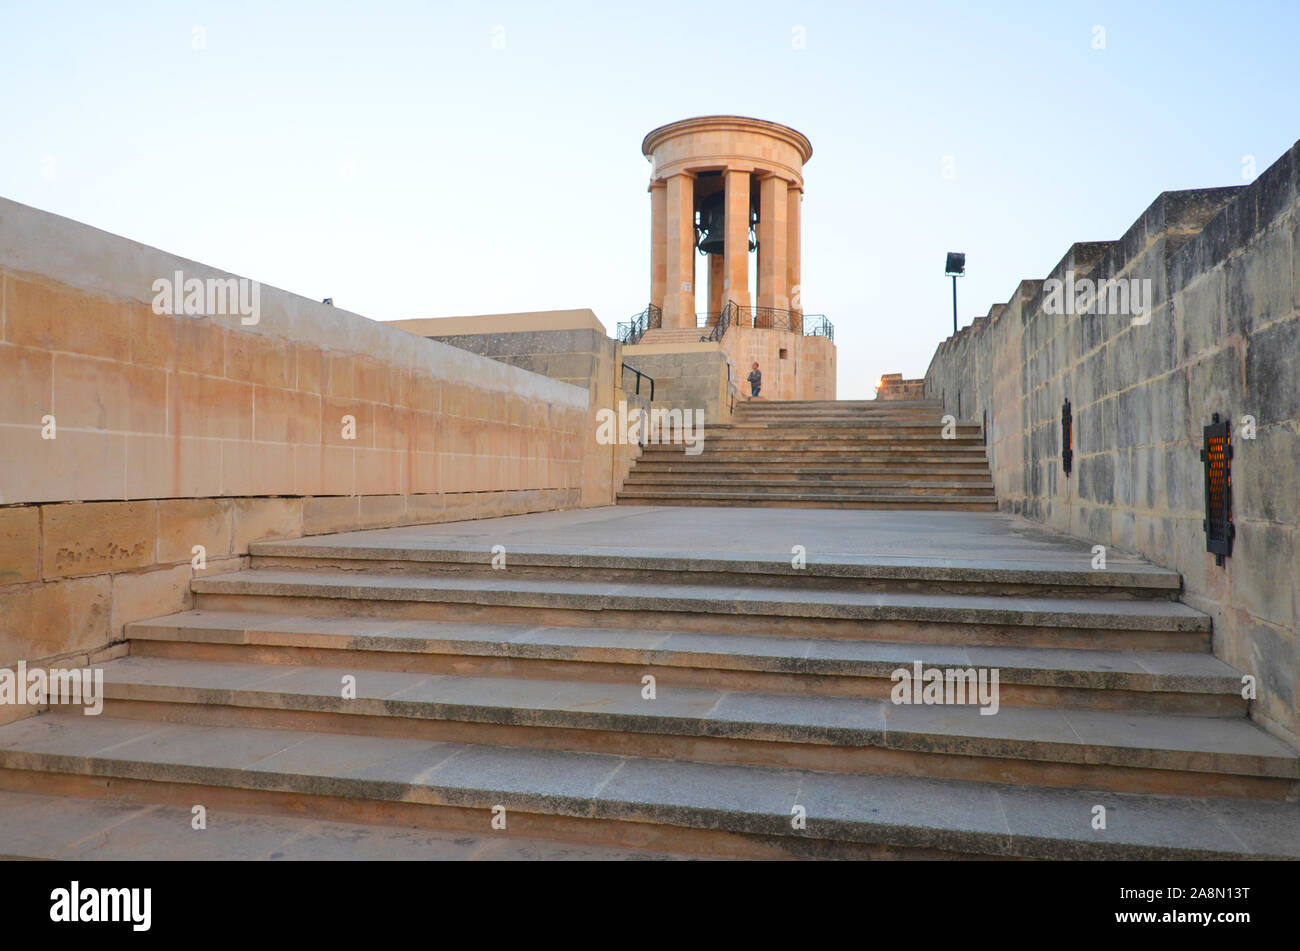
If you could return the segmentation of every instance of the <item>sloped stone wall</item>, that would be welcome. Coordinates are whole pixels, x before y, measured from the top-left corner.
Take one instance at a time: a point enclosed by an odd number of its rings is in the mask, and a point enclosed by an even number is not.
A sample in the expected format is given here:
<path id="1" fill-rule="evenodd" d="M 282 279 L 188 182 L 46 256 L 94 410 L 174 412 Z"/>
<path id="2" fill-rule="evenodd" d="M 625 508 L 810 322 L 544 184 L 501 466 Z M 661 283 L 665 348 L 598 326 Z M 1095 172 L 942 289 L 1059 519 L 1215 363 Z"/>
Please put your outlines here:
<path id="1" fill-rule="evenodd" d="M 1185 601 L 1214 616 L 1216 653 L 1260 681 L 1253 716 L 1292 741 L 1300 738 L 1297 698 L 1300 693 L 1300 439 L 1300 148 L 1298 143 L 1249 186 L 1162 193 L 1119 241 L 1075 244 L 1046 279 L 1023 281 L 1011 298 L 939 346 L 925 377 L 925 397 L 943 400 L 945 412 L 984 425 L 999 506 L 1094 542 L 1132 551 L 1184 574 Z M 1216 412 L 1232 422 L 1235 548 L 1222 568 L 1205 549 L 1202 429 Z M 1074 279 L 1149 281 L 1148 314 L 1059 314 L 1052 281 L 1065 282 L 1071 271 Z M 1073 472 L 1063 472 L 1061 408 L 1068 398 L 1073 418 Z"/>

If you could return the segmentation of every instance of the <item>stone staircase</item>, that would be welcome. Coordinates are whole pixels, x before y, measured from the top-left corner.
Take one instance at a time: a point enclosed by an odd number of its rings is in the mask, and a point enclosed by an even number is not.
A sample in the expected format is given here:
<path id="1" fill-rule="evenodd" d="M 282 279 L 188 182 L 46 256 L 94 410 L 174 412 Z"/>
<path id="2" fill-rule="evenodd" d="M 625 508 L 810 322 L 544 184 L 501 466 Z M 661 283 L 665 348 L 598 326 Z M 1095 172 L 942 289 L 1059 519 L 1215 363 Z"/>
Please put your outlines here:
<path id="1" fill-rule="evenodd" d="M 706 427 L 702 452 L 689 456 L 684 445 L 670 442 L 646 443 L 617 497 L 619 504 L 664 505 L 720 505 L 993 511 L 997 508 L 980 427 L 960 424 L 945 439 L 938 401 L 806 401 L 770 402 L 761 400 L 736 402 L 733 423 Z"/>
<path id="2" fill-rule="evenodd" d="M 129 625 L 130 656 L 107 664 L 103 716 L 52 712 L 0 727 L 0 787 L 9 794 L 50 794 L 274 816 L 490 836 L 492 810 L 503 806 L 511 834 L 590 849 L 589 857 L 659 854 L 763 858 L 951 857 L 1100 858 L 1300 856 L 1300 758 L 1249 720 L 1238 673 L 1209 654 L 1210 618 L 1178 602 L 1179 576 L 1118 555 L 1104 573 L 1058 536 L 1035 536 L 1001 515 L 980 516 L 988 552 L 1004 541 L 1027 549 L 1017 558 L 962 559 L 944 537 L 957 513 L 910 513 L 908 523 L 852 521 L 881 513 L 830 512 L 823 531 L 889 528 L 898 539 L 931 537 L 948 556 L 814 555 L 799 569 L 778 551 L 623 549 L 629 519 L 659 511 L 610 509 L 256 543 L 249 570 L 194 580 L 195 610 Z M 892 672 L 922 666 L 999 670 L 999 710 L 984 716 L 977 705 L 892 704 Z M 759 534 L 758 514 L 734 510 L 665 515 L 677 537 Z M 504 569 L 490 567 L 495 538 L 509 548 Z M 1098 804 L 1108 812 L 1105 830 L 1092 827 Z"/>
<path id="3" fill-rule="evenodd" d="M 690 344 L 700 343 L 702 337 L 707 337 L 711 331 L 710 327 L 702 328 L 656 328 L 648 330 L 637 343 L 638 346 L 648 346 Z"/>

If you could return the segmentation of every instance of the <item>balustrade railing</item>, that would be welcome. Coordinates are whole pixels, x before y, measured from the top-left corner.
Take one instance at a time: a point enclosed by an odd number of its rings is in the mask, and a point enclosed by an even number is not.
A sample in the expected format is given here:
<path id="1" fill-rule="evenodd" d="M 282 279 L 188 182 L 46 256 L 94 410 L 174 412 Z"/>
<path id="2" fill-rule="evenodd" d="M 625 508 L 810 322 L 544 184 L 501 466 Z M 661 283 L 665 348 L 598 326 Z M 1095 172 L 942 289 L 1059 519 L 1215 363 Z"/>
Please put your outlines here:
<path id="1" fill-rule="evenodd" d="M 709 312 L 696 314 L 698 329 L 708 329 L 709 333 L 702 336 L 701 341 L 715 342 L 721 340 L 730 326 L 738 325 L 756 329 L 782 330 L 809 336 L 823 336 L 833 341 L 834 328 L 831 322 L 823 314 L 805 314 L 787 309 L 738 305 L 733 301 L 729 301 L 722 312 Z"/>
<path id="2" fill-rule="evenodd" d="M 662 327 L 662 309 L 650 303 L 645 310 L 634 316 L 628 321 L 620 322 L 616 325 L 616 336 L 623 343 L 627 345 L 635 345 L 648 330 Z"/>

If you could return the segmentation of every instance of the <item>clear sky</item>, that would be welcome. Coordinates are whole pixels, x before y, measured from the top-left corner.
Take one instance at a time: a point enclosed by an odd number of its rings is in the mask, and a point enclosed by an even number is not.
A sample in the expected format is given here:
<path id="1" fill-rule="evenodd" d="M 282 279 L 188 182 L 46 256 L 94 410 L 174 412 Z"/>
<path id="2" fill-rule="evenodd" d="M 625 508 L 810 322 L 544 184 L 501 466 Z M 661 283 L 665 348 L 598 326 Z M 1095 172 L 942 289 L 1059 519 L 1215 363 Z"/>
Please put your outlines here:
<path id="1" fill-rule="evenodd" d="M 325 2 L 73 3 L 0 1 L 0 195 L 379 319 L 591 307 L 608 329 L 644 307 L 649 291 L 649 168 L 638 147 L 651 127 L 696 114 L 744 114 L 786 123 L 810 137 L 815 153 L 805 169 L 803 303 L 835 322 L 841 398 L 869 398 L 882 372 L 921 376 L 937 343 L 951 331 L 951 289 L 941 270 L 946 250 L 966 251 L 969 275 L 958 284 L 962 325 L 1008 297 L 1022 278 L 1044 277 L 1073 241 L 1118 238 L 1161 190 L 1243 183 L 1300 138 L 1300 2 L 808 3 Z"/>

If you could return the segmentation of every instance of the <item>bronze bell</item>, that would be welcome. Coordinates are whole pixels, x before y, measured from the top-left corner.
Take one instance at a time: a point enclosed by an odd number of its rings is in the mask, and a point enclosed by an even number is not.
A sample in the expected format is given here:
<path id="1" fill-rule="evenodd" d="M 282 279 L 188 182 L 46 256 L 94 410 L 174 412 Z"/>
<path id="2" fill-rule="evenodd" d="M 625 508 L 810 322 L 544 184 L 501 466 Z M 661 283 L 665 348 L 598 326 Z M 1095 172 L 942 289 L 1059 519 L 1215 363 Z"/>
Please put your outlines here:
<path id="1" fill-rule="evenodd" d="M 702 254 L 724 254 L 725 218 L 725 192 L 719 191 L 705 198 L 700 207 L 697 241 L 697 246 Z"/>
<path id="2" fill-rule="evenodd" d="M 725 216 L 726 198 L 725 191 L 717 191 L 703 199 L 700 205 L 696 245 L 702 254 L 723 254 L 725 243 Z M 759 216 L 757 195 L 753 195 L 750 202 L 748 251 L 754 251 L 757 246 L 755 231 Z"/>

